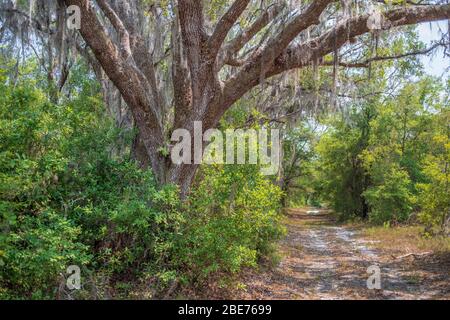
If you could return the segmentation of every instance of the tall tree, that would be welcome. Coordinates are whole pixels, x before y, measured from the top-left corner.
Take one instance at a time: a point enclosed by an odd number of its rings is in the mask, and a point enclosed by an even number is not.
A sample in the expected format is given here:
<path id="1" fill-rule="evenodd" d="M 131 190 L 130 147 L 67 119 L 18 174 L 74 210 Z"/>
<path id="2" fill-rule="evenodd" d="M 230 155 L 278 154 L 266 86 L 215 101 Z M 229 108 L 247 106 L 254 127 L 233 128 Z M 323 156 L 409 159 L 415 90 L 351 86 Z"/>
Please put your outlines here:
<path id="1" fill-rule="evenodd" d="M 236 0 L 217 4 L 199 0 L 186 0 L 170 1 L 165 5 L 151 1 L 110 0 L 63 0 L 67 6 L 79 6 L 81 14 L 81 27 L 79 31 L 98 64 L 115 86 L 130 109 L 139 132 L 135 153 L 140 162 L 148 163 L 160 183 L 174 183 L 179 185 L 183 196 L 187 194 L 199 164 L 173 164 L 164 151 L 170 149 L 170 136 L 174 129 L 180 128 L 187 129 L 193 137 L 194 121 L 201 121 L 203 131 L 215 127 L 226 111 L 238 100 L 264 80 L 296 68 L 311 66 L 329 65 L 328 55 L 333 54 L 333 65 L 357 66 L 365 65 L 368 61 L 339 61 L 339 48 L 354 43 L 358 37 L 370 32 L 377 34 L 381 31 L 407 25 L 450 18 L 450 5 L 437 3 L 426 5 L 410 3 L 406 5 L 381 5 L 380 11 L 368 11 L 370 2 L 353 3 L 345 0 L 341 2 L 330 0 L 295 1 L 289 5 L 280 0 L 268 6 L 265 1 Z M 223 14 L 217 19 L 211 18 L 211 12 Z"/>

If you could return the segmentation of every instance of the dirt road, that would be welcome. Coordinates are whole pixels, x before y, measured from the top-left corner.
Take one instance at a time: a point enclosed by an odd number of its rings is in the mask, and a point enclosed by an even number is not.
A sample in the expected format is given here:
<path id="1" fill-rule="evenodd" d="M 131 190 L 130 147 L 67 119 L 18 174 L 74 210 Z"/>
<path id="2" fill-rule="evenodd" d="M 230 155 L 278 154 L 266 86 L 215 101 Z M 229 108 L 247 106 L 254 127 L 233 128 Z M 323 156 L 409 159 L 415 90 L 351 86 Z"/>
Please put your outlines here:
<path id="1" fill-rule="evenodd" d="M 245 288 L 238 298 L 249 299 L 434 299 L 450 299 L 450 283 L 448 269 L 441 265 L 434 269 L 432 264 L 425 263 L 412 265 L 402 259 L 398 260 L 386 253 L 375 249 L 372 243 L 361 238 L 357 231 L 346 227 L 336 225 L 329 214 L 324 211 L 310 212 L 314 209 L 297 209 L 290 210 L 285 223 L 289 233 L 280 244 L 281 262 L 276 268 L 267 268 L 266 270 L 250 271 L 244 275 L 243 281 Z M 366 270 L 371 266 L 379 266 L 381 273 L 381 289 L 368 289 L 367 280 L 370 275 Z"/>

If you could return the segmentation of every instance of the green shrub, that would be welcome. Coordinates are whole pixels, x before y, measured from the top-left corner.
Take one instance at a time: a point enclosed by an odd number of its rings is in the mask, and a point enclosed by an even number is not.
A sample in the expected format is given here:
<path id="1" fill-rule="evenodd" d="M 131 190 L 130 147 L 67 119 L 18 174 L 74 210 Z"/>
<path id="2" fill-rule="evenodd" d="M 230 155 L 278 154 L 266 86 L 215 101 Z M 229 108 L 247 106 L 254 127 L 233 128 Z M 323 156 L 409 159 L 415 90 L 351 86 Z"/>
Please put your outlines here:
<path id="1" fill-rule="evenodd" d="M 0 185 L 0 263 L 2 267 L 0 273 L 0 294 L 2 298 L 45 298 L 54 296 L 60 277 L 70 264 L 86 265 L 90 259 L 87 246 L 80 242 L 81 229 L 62 212 L 53 206 L 52 191 L 58 184 L 58 177 L 65 169 L 68 163 L 67 159 L 60 150 L 65 132 L 68 127 L 58 121 L 61 114 L 61 109 L 48 103 L 40 91 L 27 86 L 20 86 L 16 88 L 10 88 L 2 84 L 4 94 L 0 101 Z"/>
<path id="2" fill-rule="evenodd" d="M 413 209 L 416 199 L 409 189 L 411 184 L 408 173 L 398 167 L 393 167 L 383 174 L 383 179 L 376 185 L 370 187 L 363 194 L 367 201 L 371 210 L 369 216 L 370 221 L 379 224 L 392 221 L 397 222 L 403 222 L 408 219 Z"/>
<path id="3" fill-rule="evenodd" d="M 177 260 L 182 262 L 189 278 L 201 280 L 212 274 L 221 272 L 236 273 L 246 266 L 255 266 L 259 257 L 271 253 L 271 244 L 283 234 L 283 230 L 279 222 L 280 217 L 279 210 L 281 191 L 266 178 L 260 175 L 258 166 L 242 165 L 228 166 L 205 166 L 201 172 L 202 180 L 195 190 L 191 200 L 191 206 L 187 213 L 187 222 L 182 235 L 178 242 Z"/>
<path id="4" fill-rule="evenodd" d="M 433 141 L 436 147 L 434 154 L 427 157 L 424 162 L 424 172 L 428 179 L 428 183 L 422 183 L 417 185 L 420 192 L 420 203 L 422 210 L 419 215 L 419 219 L 425 226 L 427 232 L 443 233 L 445 234 L 449 232 L 450 216 L 450 198 L 449 194 L 450 190 L 450 134 L 445 134 L 435 135 Z"/>
<path id="5" fill-rule="evenodd" d="M 207 166 L 203 168 L 199 182 L 188 202 L 181 203 L 178 196 L 179 192 L 175 186 L 158 186 L 151 172 L 137 167 L 127 152 L 114 152 L 119 140 L 125 145 L 122 149 L 126 151 L 133 137 L 132 133 L 118 130 L 105 114 L 97 83 L 84 76 L 82 66 L 76 66 L 68 85 L 72 98 L 53 105 L 35 83 L 24 80 L 15 86 L 9 84 L 2 77 L 0 107 L 0 298 L 24 298 L 51 299 L 61 295 L 68 265 L 78 265 L 82 271 L 82 289 L 75 294 L 75 298 L 100 298 L 110 296 L 112 291 L 116 297 L 128 297 L 142 280 L 150 298 L 157 296 L 175 282 L 192 283 L 221 272 L 236 273 L 244 266 L 254 266 L 260 257 L 271 252 L 271 245 L 282 233 L 278 214 L 281 192 L 269 179 L 260 175 L 258 166 Z"/>
<path id="6" fill-rule="evenodd" d="M 72 265 L 85 266 L 90 262 L 91 258 L 87 251 L 87 247 L 79 242 L 80 228 L 74 226 L 72 222 L 54 212 L 45 211 L 36 216 L 21 216 L 14 220 L 6 221 L 5 212 L 3 212 L 2 223 L 5 228 L 5 221 L 9 226 L 9 232 L 0 239 L 2 248 L 1 255 L 2 272 L 0 274 L 0 298 L 21 298 L 25 297 L 42 299 L 54 296 L 61 280 L 60 275 L 65 273 L 68 266 Z"/>

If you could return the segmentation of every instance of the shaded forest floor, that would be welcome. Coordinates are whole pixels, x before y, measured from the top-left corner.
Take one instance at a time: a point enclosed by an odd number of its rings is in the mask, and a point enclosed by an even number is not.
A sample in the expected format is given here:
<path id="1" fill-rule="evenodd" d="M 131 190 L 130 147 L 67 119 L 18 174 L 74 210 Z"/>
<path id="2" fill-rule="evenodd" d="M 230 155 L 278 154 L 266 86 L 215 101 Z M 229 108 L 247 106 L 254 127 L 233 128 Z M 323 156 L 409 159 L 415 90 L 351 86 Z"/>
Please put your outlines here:
<path id="1" fill-rule="evenodd" d="M 397 235 L 398 243 L 387 237 L 377 237 L 378 232 L 369 232 L 359 227 L 338 225 L 326 211 L 310 212 L 316 209 L 289 209 L 285 222 L 288 233 L 279 245 L 280 263 L 275 267 L 262 267 L 258 270 L 248 270 L 241 276 L 239 288 L 227 294 L 227 298 L 242 299 L 450 299 L 450 253 L 425 252 L 405 236 Z M 366 281 L 370 275 L 366 270 L 373 265 L 379 266 L 381 271 L 381 290 L 368 290 Z M 214 295 L 204 298 L 214 298 Z"/>

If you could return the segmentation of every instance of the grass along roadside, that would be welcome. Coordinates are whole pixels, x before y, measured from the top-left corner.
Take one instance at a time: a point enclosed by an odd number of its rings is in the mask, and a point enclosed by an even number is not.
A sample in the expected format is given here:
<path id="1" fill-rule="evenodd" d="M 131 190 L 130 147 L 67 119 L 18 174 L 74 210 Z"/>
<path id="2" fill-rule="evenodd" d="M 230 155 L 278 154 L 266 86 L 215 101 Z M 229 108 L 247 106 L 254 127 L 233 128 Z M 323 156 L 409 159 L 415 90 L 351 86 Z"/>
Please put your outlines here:
<path id="1" fill-rule="evenodd" d="M 391 251 L 393 255 L 418 254 L 427 252 L 437 254 L 450 254 L 450 237 L 441 236 L 431 237 L 426 237 L 422 235 L 423 227 L 417 226 L 398 226 L 392 227 L 373 226 L 369 227 L 363 227 L 361 230 L 361 236 L 371 241 L 371 244 L 378 249 Z"/>

